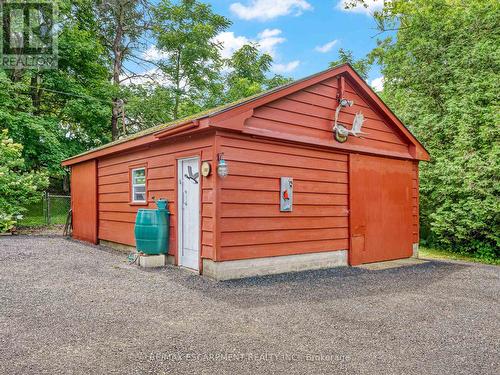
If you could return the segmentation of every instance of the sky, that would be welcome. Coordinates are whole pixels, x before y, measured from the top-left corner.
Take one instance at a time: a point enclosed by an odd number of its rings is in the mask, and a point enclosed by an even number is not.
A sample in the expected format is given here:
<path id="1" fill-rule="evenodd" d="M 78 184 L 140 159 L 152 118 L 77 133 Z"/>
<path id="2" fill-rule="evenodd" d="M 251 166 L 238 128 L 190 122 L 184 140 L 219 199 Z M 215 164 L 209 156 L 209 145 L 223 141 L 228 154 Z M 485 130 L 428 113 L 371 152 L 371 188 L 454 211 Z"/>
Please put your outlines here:
<path id="1" fill-rule="evenodd" d="M 339 48 L 351 50 L 356 58 L 362 58 L 376 46 L 376 25 L 372 15 L 373 11 L 381 9 L 384 0 L 368 0 L 368 9 L 361 6 L 347 10 L 343 6 L 344 0 L 203 0 L 212 5 L 214 11 L 229 18 L 233 24 L 228 30 L 218 35 L 217 39 L 224 44 L 223 57 L 230 57 L 233 52 L 245 44 L 251 42 L 257 42 L 261 51 L 270 54 L 274 60 L 272 72 L 298 79 L 318 72 L 327 68 L 329 63 L 337 59 Z M 368 82 L 376 89 L 381 90 L 383 81 L 379 68 L 375 65 L 369 73 Z M 146 53 L 153 54 L 157 52 L 152 46 Z"/>

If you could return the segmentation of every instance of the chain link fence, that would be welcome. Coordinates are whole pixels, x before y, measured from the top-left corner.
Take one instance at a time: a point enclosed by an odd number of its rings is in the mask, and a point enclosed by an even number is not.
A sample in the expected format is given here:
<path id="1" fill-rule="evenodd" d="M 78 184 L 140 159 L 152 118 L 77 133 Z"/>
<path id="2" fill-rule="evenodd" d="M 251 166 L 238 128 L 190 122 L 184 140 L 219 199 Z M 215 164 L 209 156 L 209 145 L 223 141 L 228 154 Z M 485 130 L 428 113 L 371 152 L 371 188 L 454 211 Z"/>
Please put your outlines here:
<path id="1" fill-rule="evenodd" d="M 55 224 L 65 224 L 67 219 L 68 212 L 71 207 L 71 199 L 69 195 L 61 195 L 45 192 L 40 195 L 40 199 L 28 207 L 19 223 L 20 226 L 37 226 Z"/>

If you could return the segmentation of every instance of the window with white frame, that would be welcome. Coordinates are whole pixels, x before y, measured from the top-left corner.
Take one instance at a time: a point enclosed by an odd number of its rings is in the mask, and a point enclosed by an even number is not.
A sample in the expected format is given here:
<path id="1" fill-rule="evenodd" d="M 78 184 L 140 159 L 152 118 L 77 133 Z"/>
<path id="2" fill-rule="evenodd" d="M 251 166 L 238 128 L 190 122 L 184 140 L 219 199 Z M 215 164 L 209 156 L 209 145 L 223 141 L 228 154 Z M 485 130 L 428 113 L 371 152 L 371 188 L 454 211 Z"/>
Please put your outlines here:
<path id="1" fill-rule="evenodd" d="M 139 202 L 146 202 L 146 183 L 145 168 L 137 168 L 132 170 L 132 200 L 134 203 Z"/>

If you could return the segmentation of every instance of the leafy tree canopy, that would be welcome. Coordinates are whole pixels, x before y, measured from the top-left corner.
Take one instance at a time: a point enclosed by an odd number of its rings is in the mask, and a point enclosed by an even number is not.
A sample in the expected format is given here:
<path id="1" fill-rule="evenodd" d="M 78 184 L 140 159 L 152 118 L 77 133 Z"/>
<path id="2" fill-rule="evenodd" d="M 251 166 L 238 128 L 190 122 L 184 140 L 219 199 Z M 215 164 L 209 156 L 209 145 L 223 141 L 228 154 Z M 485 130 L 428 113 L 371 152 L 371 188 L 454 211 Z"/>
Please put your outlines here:
<path id="1" fill-rule="evenodd" d="M 384 77 L 383 98 L 423 143 L 431 154 L 431 163 L 421 163 L 421 222 L 423 239 L 428 243 L 491 258 L 499 256 L 500 211 L 499 184 L 500 168 L 500 104 L 498 86 L 500 75 L 500 2 L 493 0 L 471 0 L 466 2 L 455 0 L 394 0 L 386 3 L 384 9 L 375 16 L 381 31 L 397 30 L 397 34 L 380 40 L 378 46 L 371 54 L 371 58 L 380 63 Z"/>
<path id="2" fill-rule="evenodd" d="M 231 58 L 226 61 L 229 72 L 226 77 L 226 102 L 229 102 L 253 95 L 263 91 L 269 89 L 291 82 L 292 80 L 279 75 L 275 75 L 269 78 L 273 60 L 269 54 L 265 54 L 260 53 L 257 44 L 248 44 L 243 46 L 233 54 Z"/>
<path id="3" fill-rule="evenodd" d="M 169 86 L 174 96 L 174 105 L 172 109 L 172 117 L 175 119 L 189 114 L 180 112 L 182 100 L 195 101 L 197 97 L 202 97 L 203 91 L 211 89 L 212 84 L 220 78 L 220 72 L 222 65 L 222 59 L 220 55 L 221 47 L 214 39 L 219 33 L 227 29 L 231 23 L 228 19 L 213 12 L 211 6 L 196 0 L 182 0 L 175 2 L 168 0 L 161 0 L 158 6 L 154 8 L 154 34 L 157 39 L 157 47 L 167 56 L 159 61 L 159 66 L 171 85 Z"/>
<path id="4" fill-rule="evenodd" d="M 369 59 L 365 58 L 357 60 L 354 57 L 352 51 L 341 48 L 338 50 L 339 58 L 336 60 L 331 62 L 329 67 L 334 67 L 339 65 L 348 63 L 354 68 L 363 79 L 367 79 L 371 63 Z"/>

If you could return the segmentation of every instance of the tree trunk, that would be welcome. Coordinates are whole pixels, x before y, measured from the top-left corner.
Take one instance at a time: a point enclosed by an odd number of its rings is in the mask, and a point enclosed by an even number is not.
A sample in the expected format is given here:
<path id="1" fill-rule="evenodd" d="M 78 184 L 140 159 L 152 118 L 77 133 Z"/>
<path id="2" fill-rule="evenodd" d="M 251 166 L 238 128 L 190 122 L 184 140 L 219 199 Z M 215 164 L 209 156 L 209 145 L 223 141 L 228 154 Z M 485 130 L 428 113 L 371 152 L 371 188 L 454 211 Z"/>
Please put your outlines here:
<path id="1" fill-rule="evenodd" d="M 113 141 L 117 139 L 118 139 L 119 135 L 118 128 L 118 122 L 119 114 L 117 100 L 118 102 L 118 98 L 113 98 L 112 107 L 111 127 L 112 135 L 112 139 Z"/>
<path id="2" fill-rule="evenodd" d="M 179 101 L 179 95 L 177 91 L 176 89 L 176 91 L 174 100 L 174 104 L 173 115 L 174 120 L 178 119 L 178 115 Z"/>
<path id="3" fill-rule="evenodd" d="M 68 171 L 66 169 L 64 176 L 63 174 L 63 179 L 62 184 L 63 192 L 67 194 L 68 193 L 70 192 L 70 175 Z"/>
<path id="4" fill-rule="evenodd" d="M 118 9 L 116 33 L 114 38 L 112 47 L 113 55 L 113 64 L 112 81 L 118 90 L 120 84 L 120 74 L 122 70 L 123 56 L 123 49 L 122 47 L 124 31 L 123 29 L 124 25 L 124 10 L 122 6 L 119 6 Z M 114 97 L 112 103 L 112 114 L 111 121 L 112 141 L 118 139 L 119 133 L 118 129 L 119 109 L 118 98 Z"/>
<path id="5" fill-rule="evenodd" d="M 12 69 L 6 69 L 6 73 L 12 82 L 16 83 L 21 81 L 23 77 L 24 73 L 24 69 L 22 68 L 23 67 L 19 68 L 17 66 Z M 3 17 L 3 20 L 4 38 L 8 38 L 8 30 L 10 30 L 10 18 L 8 17 Z M 18 55 L 22 54 L 22 53 L 21 49 L 15 49 L 13 54 L 18 54 Z M 0 41 L 2 44 L 3 42 L 4 41 Z"/>
<path id="6" fill-rule="evenodd" d="M 178 119 L 179 114 L 180 94 L 180 65 L 181 53 L 179 50 L 177 53 L 176 63 L 175 84 L 176 84 L 174 100 L 174 105 L 173 116 L 174 120 Z"/>
<path id="7" fill-rule="evenodd" d="M 31 84 L 30 93 L 32 101 L 32 104 L 34 108 L 34 113 L 37 114 L 40 112 L 41 97 L 40 82 L 40 77 L 37 72 L 32 74 L 31 79 Z"/>

